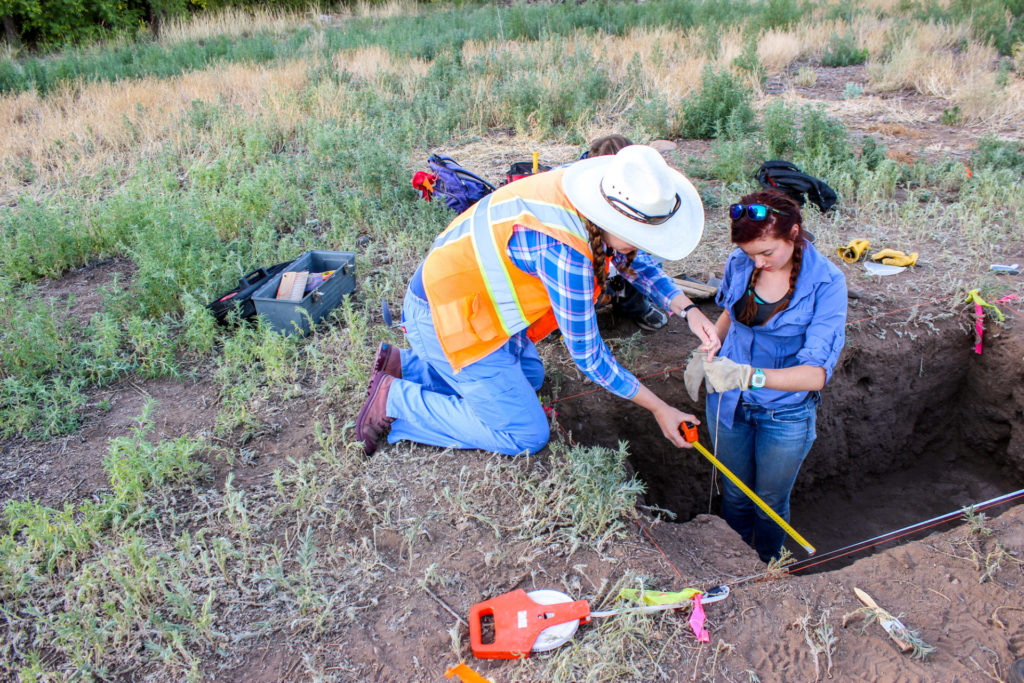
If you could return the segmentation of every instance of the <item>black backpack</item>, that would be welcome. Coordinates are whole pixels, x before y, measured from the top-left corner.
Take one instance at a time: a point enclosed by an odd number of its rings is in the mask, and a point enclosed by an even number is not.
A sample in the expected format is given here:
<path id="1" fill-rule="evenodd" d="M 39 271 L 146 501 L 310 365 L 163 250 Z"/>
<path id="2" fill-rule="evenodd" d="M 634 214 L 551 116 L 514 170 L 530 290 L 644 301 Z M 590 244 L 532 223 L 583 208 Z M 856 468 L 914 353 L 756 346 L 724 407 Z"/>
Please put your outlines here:
<path id="1" fill-rule="evenodd" d="M 241 278 L 238 287 L 222 295 L 207 305 L 217 322 L 223 325 L 227 325 L 231 311 L 237 310 L 237 317 L 240 321 L 254 317 L 256 313 L 255 304 L 252 299 L 253 293 L 270 279 L 287 268 L 293 261 L 288 261 L 266 268 L 259 268 Z"/>
<path id="2" fill-rule="evenodd" d="M 757 171 L 756 178 L 764 189 L 775 189 L 781 191 L 795 200 L 803 207 L 806 198 L 818 207 L 821 212 L 826 212 L 834 206 L 838 198 L 834 190 L 824 182 L 803 172 L 791 162 L 782 160 L 765 161 Z"/>
<path id="3" fill-rule="evenodd" d="M 534 175 L 533 168 L 533 163 L 530 161 L 522 161 L 512 163 L 509 170 L 506 174 L 505 184 L 510 183 L 522 178 Z M 543 172 L 551 170 L 550 166 L 539 164 L 537 168 L 537 173 Z"/>

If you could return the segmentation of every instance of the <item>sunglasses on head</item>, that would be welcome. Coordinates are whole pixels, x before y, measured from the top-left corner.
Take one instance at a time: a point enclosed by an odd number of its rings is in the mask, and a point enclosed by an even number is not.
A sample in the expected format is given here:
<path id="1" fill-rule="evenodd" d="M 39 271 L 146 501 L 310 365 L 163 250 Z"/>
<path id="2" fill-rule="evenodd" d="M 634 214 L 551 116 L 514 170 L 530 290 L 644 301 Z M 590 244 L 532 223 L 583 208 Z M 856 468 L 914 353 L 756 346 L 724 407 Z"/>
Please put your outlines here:
<path id="1" fill-rule="evenodd" d="M 738 220 L 745 215 L 752 221 L 762 221 L 766 219 L 769 212 L 784 216 L 789 215 L 784 212 L 763 204 L 750 204 L 746 205 L 737 203 L 729 206 L 729 215 L 732 220 Z"/>

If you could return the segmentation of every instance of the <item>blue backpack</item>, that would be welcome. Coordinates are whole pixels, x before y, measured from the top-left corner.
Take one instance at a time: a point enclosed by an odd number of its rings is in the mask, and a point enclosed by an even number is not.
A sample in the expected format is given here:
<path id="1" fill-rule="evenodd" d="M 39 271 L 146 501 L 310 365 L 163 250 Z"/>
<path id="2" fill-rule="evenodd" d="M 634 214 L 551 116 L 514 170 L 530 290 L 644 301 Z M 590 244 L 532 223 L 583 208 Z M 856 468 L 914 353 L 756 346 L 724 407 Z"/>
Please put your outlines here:
<path id="1" fill-rule="evenodd" d="M 433 188 L 433 193 L 442 197 L 449 208 L 460 214 L 488 194 L 494 191 L 495 187 L 485 180 L 461 167 L 454 159 L 446 156 L 432 154 L 428 159 L 428 165 L 431 171 L 437 178 Z"/>

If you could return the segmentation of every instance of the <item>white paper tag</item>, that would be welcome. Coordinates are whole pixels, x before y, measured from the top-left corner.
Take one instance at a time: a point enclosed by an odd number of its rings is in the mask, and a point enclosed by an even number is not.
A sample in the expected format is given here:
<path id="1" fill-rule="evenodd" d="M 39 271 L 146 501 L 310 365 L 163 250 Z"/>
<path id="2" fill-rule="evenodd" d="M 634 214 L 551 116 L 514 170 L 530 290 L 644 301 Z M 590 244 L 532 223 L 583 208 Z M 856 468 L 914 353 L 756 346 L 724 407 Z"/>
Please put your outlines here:
<path id="1" fill-rule="evenodd" d="M 872 261 L 865 261 L 864 264 L 865 268 L 872 274 L 882 276 L 895 274 L 903 271 L 907 268 L 903 266 L 896 266 L 884 264 Z"/>
<path id="2" fill-rule="evenodd" d="M 520 629 L 527 628 L 528 624 L 527 610 L 521 610 L 517 612 L 517 627 Z"/>

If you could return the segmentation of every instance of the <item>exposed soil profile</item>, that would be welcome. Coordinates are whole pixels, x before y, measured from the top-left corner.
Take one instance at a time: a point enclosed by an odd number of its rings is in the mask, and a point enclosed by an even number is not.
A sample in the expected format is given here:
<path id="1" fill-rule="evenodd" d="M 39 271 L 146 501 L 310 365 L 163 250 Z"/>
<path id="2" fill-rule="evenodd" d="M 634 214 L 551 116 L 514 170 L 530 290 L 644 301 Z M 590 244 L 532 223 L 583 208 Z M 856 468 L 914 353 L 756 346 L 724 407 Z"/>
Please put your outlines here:
<path id="1" fill-rule="evenodd" d="M 948 318 L 898 342 L 854 325 L 848 331 L 847 344 L 833 378 L 822 392 L 823 403 L 818 412 L 817 438 L 796 482 L 791 505 L 792 525 L 823 553 L 1024 488 L 1024 346 L 1019 335 L 1008 336 L 976 356 L 969 337 L 955 319 Z M 646 504 L 672 512 L 678 522 L 720 510 L 718 484 L 712 484 L 712 466 L 695 451 L 679 452 L 667 444 L 651 418 L 634 406 L 608 405 L 617 400 L 606 394 L 587 395 L 586 415 L 570 400 L 558 406 L 562 422 L 580 442 L 612 446 L 625 438 L 631 442 L 631 463 L 648 488 Z M 647 367 L 653 373 L 659 366 L 671 372 L 644 380 L 665 400 L 704 419 L 703 406 L 693 406 L 683 386 L 679 330 L 671 334 L 645 336 Z M 700 426 L 701 443 L 711 450 L 715 449 L 706 425 Z M 853 557 L 829 565 L 833 570 L 858 559 Z"/>

